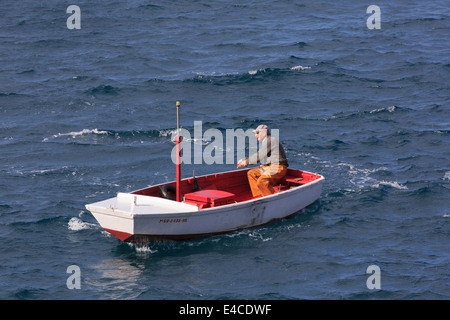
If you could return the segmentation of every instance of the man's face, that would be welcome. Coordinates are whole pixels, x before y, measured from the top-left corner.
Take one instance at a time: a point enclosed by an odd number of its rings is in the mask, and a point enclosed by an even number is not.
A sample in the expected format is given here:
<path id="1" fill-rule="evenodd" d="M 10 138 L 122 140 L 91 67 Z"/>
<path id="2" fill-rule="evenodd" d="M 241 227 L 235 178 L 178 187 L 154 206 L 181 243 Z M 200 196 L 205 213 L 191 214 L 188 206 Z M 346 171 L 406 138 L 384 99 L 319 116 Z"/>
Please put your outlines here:
<path id="1" fill-rule="evenodd" d="M 255 134 L 257 138 L 258 141 L 262 141 L 266 136 L 267 134 L 266 130 L 262 130 L 255 133 Z"/>

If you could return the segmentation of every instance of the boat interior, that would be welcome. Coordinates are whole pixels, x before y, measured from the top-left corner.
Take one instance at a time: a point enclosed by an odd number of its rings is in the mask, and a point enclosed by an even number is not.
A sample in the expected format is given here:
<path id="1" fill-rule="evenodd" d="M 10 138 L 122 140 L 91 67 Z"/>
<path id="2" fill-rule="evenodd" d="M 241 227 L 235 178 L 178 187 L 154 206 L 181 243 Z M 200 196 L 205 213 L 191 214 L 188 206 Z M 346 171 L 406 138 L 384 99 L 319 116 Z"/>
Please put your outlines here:
<path id="1" fill-rule="evenodd" d="M 200 208 L 216 207 L 222 205 L 250 200 L 254 198 L 251 192 L 247 176 L 248 169 L 239 170 L 188 178 L 181 180 L 180 189 L 183 202 L 196 205 Z M 320 178 L 320 175 L 293 169 L 288 169 L 286 176 L 274 186 L 275 192 L 282 192 L 311 182 Z M 171 182 L 166 184 L 158 185 L 135 191 L 133 194 L 167 198 L 173 200 L 175 199 L 175 190 L 176 182 Z"/>

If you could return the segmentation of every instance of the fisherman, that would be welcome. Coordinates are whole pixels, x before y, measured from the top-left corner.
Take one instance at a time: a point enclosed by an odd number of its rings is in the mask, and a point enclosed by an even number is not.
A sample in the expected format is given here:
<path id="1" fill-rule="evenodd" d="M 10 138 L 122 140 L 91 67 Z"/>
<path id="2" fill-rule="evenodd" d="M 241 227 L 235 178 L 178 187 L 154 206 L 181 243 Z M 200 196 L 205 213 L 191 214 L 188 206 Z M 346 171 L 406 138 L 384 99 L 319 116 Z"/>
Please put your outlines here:
<path id="1" fill-rule="evenodd" d="M 248 178 L 253 197 L 270 195 L 275 193 L 273 186 L 286 176 L 288 164 L 285 152 L 283 147 L 277 139 L 271 135 L 269 127 L 266 125 L 260 124 L 253 132 L 262 145 L 259 151 L 249 157 L 238 160 L 237 168 L 242 167 L 246 167 L 250 164 L 254 164 L 261 163 L 260 167 L 251 169 L 247 173 Z"/>

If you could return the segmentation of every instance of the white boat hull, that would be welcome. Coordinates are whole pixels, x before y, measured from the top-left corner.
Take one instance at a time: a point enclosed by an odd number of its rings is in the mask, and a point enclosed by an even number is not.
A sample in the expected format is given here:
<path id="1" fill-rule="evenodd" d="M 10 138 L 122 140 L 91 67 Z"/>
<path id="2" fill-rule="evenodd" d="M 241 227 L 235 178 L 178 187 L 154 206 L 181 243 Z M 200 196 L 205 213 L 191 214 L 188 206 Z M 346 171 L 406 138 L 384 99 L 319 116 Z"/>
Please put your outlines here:
<path id="1" fill-rule="evenodd" d="M 86 207 L 93 215 L 103 228 L 123 241 L 132 242 L 144 242 L 161 239 L 191 239 L 216 234 L 231 232 L 236 230 L 258 226 L 293 215 L 315 202 L 320 196 L 324 178 L 318 175 L 317 179 L 306 184 L 289 189 L 269 196 L 213 207 L 202 209 L 195 205 L 156 197 L 131 193 L 119 193 L 116 197 L 86 205 Z"/>

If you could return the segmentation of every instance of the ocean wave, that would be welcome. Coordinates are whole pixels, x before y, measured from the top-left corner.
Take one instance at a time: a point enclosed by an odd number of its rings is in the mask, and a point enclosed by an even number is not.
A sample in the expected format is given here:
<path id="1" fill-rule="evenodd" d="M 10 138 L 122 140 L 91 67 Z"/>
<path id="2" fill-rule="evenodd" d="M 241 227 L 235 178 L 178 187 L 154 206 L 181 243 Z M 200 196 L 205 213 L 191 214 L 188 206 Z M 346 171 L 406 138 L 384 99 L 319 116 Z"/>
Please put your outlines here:
<path id="1" fill-rule="evenodd" d="M 208 83 L 215 85 L 227 85 L 247 83 L 252 81 L 259 80 L 270 80 L 276 77 L 294 72 L 304 71 L 306 70 L 310 70 L 313 68 L 310 66 L 297 65 L 295 66 L 286 68 L 270 67 L 249 70 L 246 72 L 224 73 L 216 72 L 196 72 L 194 77 L 183 80 L 185 82 Z"/>
<path id="2" fill-rule="evenodd" d="M 272 238 L 270 237 L 263 236 L 261 233 L 257 232 L 254 230 L 252 230 L 252 232 L 248 234 L 251 239 L 264 242 L 272 240 Z"/>
<path id="3" fill-rule="evenodd" d="M 64 141 L 75 141 L 81 143 L 92 143 L 97 144 L 103 141 L 108 141 L 103 139 L 110 139 L 119 140 L 125 143 L 143 143 L 149 141 L 153 142 L 162 138 L 165 140 L 170 139 L 176 131 L 176 129 L 164 129 L 142 130 L 119 131 L 99 129 L 95 128 L 96 129 L 83 129 L 79 131 L 73 131 L 65 133 L 58 133 L 51 136 L 43 138 L 42 142 L 55 142 L 63 140 Z"/>
<path id="4" fill-rule="evenodd" d="M 37 169 L 33 169 L 25 167 L 11 167 L 5 171 L 7 175 L 15 177 L 28 177 L 32 178 L 41 176 L 60 175 L 74 177 L 77 173 L 75 168 L 68 166 L 60 166 L 53 168 Z"/>
<path id="5" fill-rule="evenodd" d="M 65 136 L 69 136 L 73 138 L 80 136 L 93 134 L 100 135 L 108 134 L 109 132 L 104 130 L 92 129 L 85 129 L 76 132 L 60 133 L 53 135 L 53 138 L 63 137 Z"/>
<path id="6" fill-rule="evenodd" d="M 135 244 L 131 243 L 127 243 L 128 246 L 136 251 L 136 253 L 145 255 L 150 254 L 154 254 L 158 252 L 160 251 L 158 249 L 153 247 L 151 244 L 145 243 L 142 244 L 138 243 Z"/>
<path id="7" fill-rule="evenodd" d="M 300 71 L 309 70 L 313 67 L 307 66 L 298 65 L 288 68 L 264 68 L 260 69 L 250 70 L 248 72 L 249 75 L 266 74 L 266 73 L 270 75 L 270 73 L 282 72 L 293 71 Z"/>
<path id="8" fill-rule="evenodd" d="M 353 165 L 345 163 L 340 163 L 339 166 L 348 166 L 349 168 L 350 182 L 359 189 L 368 188 L 366 187 L 375 188 L 379 188 L 383 186 L 386 186 L 401 190 L 408 190 L 407 186 L 403 185 L 396 181 L 386 181 L 382 180 L 380 181 L 370 176 L 379 171 L 387 170 L 387 168 L 383 166 L 376 168 L 372 169 L 358 168 Z"/>
<path id="9" fill-rule="evenodd" d="M 391 113 L 395 112 L 398 107 L 396 106 L 391 106 L 389 107 L 385 107 L 371 110 L 370 112 L 369 110 L 369 114 L 373 114 L 383 112 L 387 112 Z"/>
<path id="10" fill-rule="evenodd" d="M 381 118 L 396 113 L 404 113 L 410 110 L 406 107 L 401 107 L 394 105 L 392 106 L 376 108 L 370 107 L 365 110 L 357 110 L 341 111 L 333 114 L 320 117 L 312 115 L 313 116 L 291 116 L 280 119 L 290 121 L 295 120 L 299 120 L 326 121 L 324 122 L 333 121 L 344 121 L 349 120 L 354 121 L 355 119 L 364 118 L 374 117 L 376 116 Z M 389 118 L 385 118 L 385 121 L 389 121 Z M 447 133 L 444 131 L 442 132 L 435 132 L 438 133 Z"/>
<path id="11" fill-rule="evenodd" d="M 81 220 L 81 219 L 76 217 L 72 217 L 68 223 L 68 229 L 72 231 L 77 231 L 89 229 L 98 229 L 99 227 L 97 224 L 91 223 L 86 222 Z"/>
<path id="12" fill-rule="evenodd" d="M 321 118 L 316 120 L 326 121 L 343 120 L 353 120 L 359 118 L 372 117 L 374 116 L 381 117 L 395 113 L 400 112 L 407 112 L 408 108 L 396 106 L 391 106 L 387 107 L 383 107 L 367 110 L 353 110 L 346 112 L 342 112 L 336 113 L 328 117 Z"/>
<path id="13" fill-rule="evenodd" d="M 326 120 L 343 119 L 352 119 L 356 117 L 361 117 L 369 115 L 381 114 L 385 113 L 390 114 L 399 111 L 404 111 L 400 107 L 393 105 L 395 106 L 384 107 L 372 109 L 367 111 L 368 110 L 359 110 L 351 111 L 347 113 L 341 112 L 333 115 L 328 118 L 324 119 Z"/>
<path id="14" fill-rule="evenodd" d="M 310 153 L 300 153 L 299 156 L 306 157 L 307 161 L 303 165 L 310 165 L 311 163 L 315 163 L 315 165 L 320 167 L 319 171 L 326 176 L 328 171 L 341 182 L 340 184 L 335 186 L 338 189 L 330 192 L 333 193 L 340 194 L 342 190 L 346 192 L 358 192 L 365 189 L 378 189 L 384 186 L 400 190 L 408 190 L 408 187 L 398 181 L 390 181 L 378 179 L 374 176 L 381 172 L 385 172 L 389 169 L 385 166 L 381 166 L 373 168 L 362 168 L 356 165 L 346 162 L 336 162 L 329 160 L 323 160 L 318 157 L 313 155 Z"/>
<path id="15" fill-rule="evenodd" d="M 175 128 L 154 129 L 148 130 L 125 130 L 121 131 L 100 129 L 94 128 L 96 129 L 85 129 L 63 133 L 52 134 L 52 136 L 43 138 L 41 142 L 74 141 L 80 143 L 92 143 L 97 144 L 101 142 L 108 142 L 108 139 L 118 140 L 124 143 L 139 143 L 139 144 L 147 142 L 175 142 L 175 140 L 177 129 Z M 196 138 L 194 134 L 195 130 L 196 130 L 194 126 L 186 126 L 181 128 L 190 133 L 191 137 L 182 137 L 187 141 L 192 142 L 195 144 L 207 145 L 213 141 L 210 137 L 204 136 L 200 139 Z M 203 130 L 213 128 L 222 132 L 226 130 L 225 128 L 217 127 L 217 122 L 204 122 L 202 125 Z"/>
<path id="16" fill-rule="evenodd" d="M 110 85 L 100 85 L 87 91 L 86 93 L 89 93 L 93 95 L 93 96 L 102 95 L 118 95 L 120 91 L 120 88 L 114 87 Z"/>
<path id="17" fill-rule="evenodd" d="M 381 181 L 377 183 L 372 186 L 378 188 L 381 186 L 387 186 L 395 188 L 401 190 L 407 190 L 408 188 L 409 187 L 400 184 L 396 181 Z"/>
<path id="18" fill-rule="evenodd" d="M 445 172 L 443 179 L 444 181 L 447 180 L 445 181 L 450 181 L 450 171 L 446 171 L 448 172 Z"/>
<path id="19" fill-rule="evenodd" d="M 312 67 L 307 67 L 300 65 L 296 65 L 298 66 L 291 67 L 290 70 L 295 71 L 299 71 L 310 70 L 311 68 Z"/>

